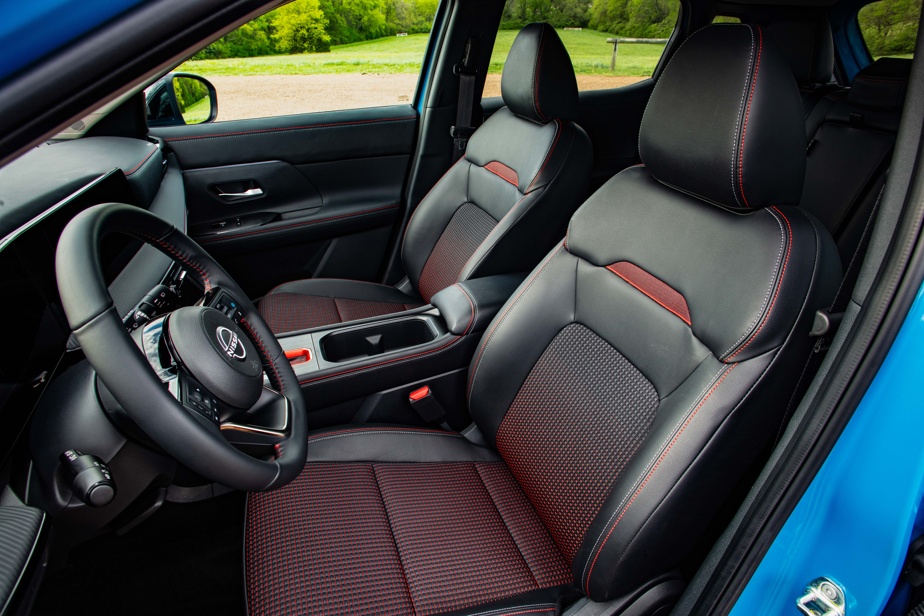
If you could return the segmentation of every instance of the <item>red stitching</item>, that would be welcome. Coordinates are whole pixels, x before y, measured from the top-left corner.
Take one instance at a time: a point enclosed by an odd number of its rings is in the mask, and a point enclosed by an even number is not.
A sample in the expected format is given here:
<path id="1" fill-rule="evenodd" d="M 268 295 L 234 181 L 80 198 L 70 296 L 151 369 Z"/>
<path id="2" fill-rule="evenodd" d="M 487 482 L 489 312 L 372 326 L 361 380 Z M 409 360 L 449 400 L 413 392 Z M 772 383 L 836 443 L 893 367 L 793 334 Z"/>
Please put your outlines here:
<path id="1" fill-rule="evenodd" d="M 393 427 L 365 428 L 342 430 L 331 432 L 326 432 L 309 437 L 309 442 L 326 437 L 340 434 L 362 432 L 390 431 L 415 432 L 439 434 L 444 436 L 459 437 L 461 438 L 461 434 L 454 433 L 433 429 L 408 428 L 397 426 Z"/>
<path id="2" fill-rule="evenodd" d="M 586 578 L 585 591 L 589 594 L 589 585 L 594 567 L 608 540 L 621 520 L 650 480 L 676 442 L 697 413 L 705 404 L 708 399 L 725 379 L 728 375 L 738 364 L 734 364 L 726 370 L 722 376 L 703 398 L 678 431 L 647 475 L 645 479 L 635 492 L 630 500 L 615 521 L 598 549 L 592 562 Z"/>
<path id="3" fill-rule="evenodd" d="M 518 186 L 518 175 L 512 168 L 498 161 L 493 161 L 484 166 L 484 169 L 501 178 L 514 186 Z"/>
<path id="4" fill-rule="evenodd" d="M 260 230 L 217 236 L 219 237 L 201 239 L 199 243 L 206 244 L 215 243 L 263 234 L 277 232 L 306 226 L 310 226 L 330 221 L 360 216 L 382 211 L 397 209 L 399 206 L 395 203 L 394 205 L 386 206 L 363 211 L 329 217 Z"/>
<path id="5" fill-rule="evenodd" d="M 541 57 L 542 47 L 544 43 L 544 26 L 541 26 L 540 38 L 537 50 L 536 61 L 536 65 L 534 71 L 533 87 L 534 101 L 534 105 L 536 109 L 538 117 L 544 121 L 545 117 L 541 110 L 539 102 L 539 75 L 541 63 Z"/>
<path id="6" fill-rule="evenodd" d="M 547 257 L 546 260 L 522 289 L 500 317 L 495 319 L 491 330 L 488 335 L 483 338 L 483 342 L 476 360 L 472 365 L 470 372 L 470 378 L 468 386 L 468 396 L 471 398 L 473 384 L 477 369 L 486 348 L 496 330 L 519 300 L 559 252 L 561 247 Z"/>
<path id="7" fill-rule="evenodd" d="M 789 240 L 785 257 L 781 271 L 779 281 L 770 304 L 764 317 L 761 323 L 746 343 L 725 360 L 730 360 L 743 351 L 758 335 L 768 320 L 774 306 L 780 290 L 782 286 L 788 263 L 794 238 L 789 220 L 775 205 L 772 209 L 781 215 L 785 221 Z"/>
<path id="8" fill-rule="evenodd" d="M 275 365 L 264 344 L 260 336 L 246 320 L 242 318 L 241 322 L 254 339 L 259 347 L 261 354 L 267 362 L 267 366 L 272 369 L 276 381 L 276 385 L 279 389 L 280 393 L 284 393 L 284 384 Z"/>
<path id="9" fill-rule="evenodd" d="M 206 293 L 211 289 L 208 275 L 205 269 L 189 260 L 187 256 L 178 249 L 165 241 L 157 238 L 145 232 L 137 231 L 132 232 L 142 238 L 155 243 L 166 249 L 169 253 L 197 272 L 203 281 Z"/>
<path id="10" fill-rule="evenodd" d="M 556 134 L 551 146 L 539 171 L 527 188 L 525 192 L 528 193 L 541 176 L 546 167 L 550 161 L 553 153 L 561 135 L 562 131 L 562 124 L 560 120 L 556 119 L 554 121 L 556 125 Z"/>
<path id="11" fill-rule="evenodd" d="M 124 173 L 126 177 L 127 177 L 133 174 L 143 166 L 155 153 L 159 151 L 158 147 L 154 146 L 154 148 L 145 158 L 129 171 Z"/>
<path id="12" fill-rule="evenodd" d="M 613 268 L 618 264 L 614 263 L 605 268 L 615 274 L 633 287 L 670 312 L 679 318 L 688 325 L 692 325 L 690 317 L 679 312 L 670 307 L 658 299 L 654 295 L 631 280 L 624 274 Z M 686 301 L 681 294 L 662 281 L 659 280 L 667 289 L 677 294 L 686 306 Z M 653 276 L 651 278 L 657 278 Z"/>
<path id="13" fill-rule="evenodd" d="M 743 183 L 743 156 L 746 132 L 753 95 L 756 88 L 757 78 L 762 51 L 762 30 L 757 26 L 759 46 L 758 53 L 752 78 L 751 90 L 749 96 L 742 131 L 741 141 L 739 149 L 739 188 L 746 207 L 751 207 L 745 195 Z"/>
<path id="14" fill-rule="evenodd" d="M 286 132 L 343 126 L 372 124 L 377 123 L 386 123 L 404 121 L 416 121 L 417 117 L 406 117 L 402 118 L 392 118 L 329 123 L 288 127 L 272 128 L 203 135 L 172 137 L 164 140 L 168 142 L 202 139 L 220 138 L 234 136 L 241 136 L 255 134 Z"/>
<path id="15" fill-rule="evenodd" d="M 449 167 L 441 176 L 439 180 L 430 188 L 424 198 L 420 200 L 409 217 L 407 225 L 404 231 L 404 235 L 402 239 L 401 252 L 403 254 L 405 244 L 406 244 L 408 230 L 416 214 L 420 211 L 420 207 L 433 191 L 445 178 L 456 165 L 463 161 L 468 162 L 464 154 L 463 156 Z"/>

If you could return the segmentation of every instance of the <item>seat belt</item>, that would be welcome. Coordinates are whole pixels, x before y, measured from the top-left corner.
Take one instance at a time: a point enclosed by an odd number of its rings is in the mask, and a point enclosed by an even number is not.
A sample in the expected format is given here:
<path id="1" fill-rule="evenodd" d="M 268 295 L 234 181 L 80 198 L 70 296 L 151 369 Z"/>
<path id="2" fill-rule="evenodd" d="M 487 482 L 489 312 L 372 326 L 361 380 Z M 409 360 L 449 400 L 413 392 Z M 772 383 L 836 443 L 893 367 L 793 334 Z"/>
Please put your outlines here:
<path id="1" fill-rule="evenodd" d="M 479 47 L 479 38 L 472 36 L 467 40 L 462 60 L 454 66 L 453 71 L 459 78 L 459 94 L 456 121 L 450 132 L 454 141 L 453 162 L 457 161 L 464 155 L 468 141 L 475 129 L 472 122 L 477 74 L 477 58 Z"/>
<path id="2" fill-rule="evenodd" d="M 809 356 L 799 380 L 785 411 L 777 438 L 778 442 L 793 412 L 807 392 L 813 377 L 825 356 L 837 331 L 848 305 L 868 247 L 877 213 L 884 193 L 886 182 L 884 182 L 847 269 L 833 301 L 829 308 L 817 310 L 809 336 L 817 339 Z"/>

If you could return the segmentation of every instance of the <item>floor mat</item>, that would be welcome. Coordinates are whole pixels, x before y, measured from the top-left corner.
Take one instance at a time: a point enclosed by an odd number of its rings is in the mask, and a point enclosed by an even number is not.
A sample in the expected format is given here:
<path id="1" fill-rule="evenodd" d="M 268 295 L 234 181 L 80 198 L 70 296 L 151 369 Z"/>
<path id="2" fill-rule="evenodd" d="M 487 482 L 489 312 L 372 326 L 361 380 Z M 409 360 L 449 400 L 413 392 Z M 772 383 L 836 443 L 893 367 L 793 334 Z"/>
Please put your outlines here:
<path id="1" fill-rule="evenodd" d="M 230 494 L 208 501 L 190 504 L 167 503 L 159 512 L 122 537 L 111 534 L 93 540 L 72 550 L 64 569 L 47 577 L 42 586 L 32 613 L 36 615 L 67 614 L 71 616 L 122 614 L 144 615 L 153 614 L 216 614 L 241 615 L 245 613 L 242 554 L 244 513 L 244 494 Z"/>

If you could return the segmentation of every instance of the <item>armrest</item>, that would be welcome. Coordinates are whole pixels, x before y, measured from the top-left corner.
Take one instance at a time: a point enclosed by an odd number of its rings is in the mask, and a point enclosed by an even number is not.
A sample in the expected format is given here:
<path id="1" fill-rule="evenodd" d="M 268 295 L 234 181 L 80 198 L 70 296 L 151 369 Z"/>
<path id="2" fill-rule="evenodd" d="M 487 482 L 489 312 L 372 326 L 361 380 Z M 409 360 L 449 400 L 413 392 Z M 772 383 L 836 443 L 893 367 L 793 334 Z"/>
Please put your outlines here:
<path id="1" fill-rule="evenodd" d="M 525 277 L 525 274 L 508 274 L 475 279 L 457 283 L 440 291 L 431 298 L 431 304 L 438 308 L 441 315 L 444 319 L 448 330 L 455 335 L 459 335 L 483 331 L 496 315 Z"/>

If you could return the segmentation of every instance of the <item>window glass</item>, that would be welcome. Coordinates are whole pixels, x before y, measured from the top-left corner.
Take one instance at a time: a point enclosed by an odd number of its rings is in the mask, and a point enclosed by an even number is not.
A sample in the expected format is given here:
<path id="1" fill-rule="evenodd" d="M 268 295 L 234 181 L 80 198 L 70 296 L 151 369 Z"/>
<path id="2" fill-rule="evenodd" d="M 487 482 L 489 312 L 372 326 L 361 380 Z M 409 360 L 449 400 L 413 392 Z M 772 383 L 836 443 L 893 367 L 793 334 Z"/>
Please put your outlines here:
<path id="1" fill-rule="evenodd" d="M 438 0 L 296 0 L 241 26 L 197 53 L 175 70 L 202 76 L 214 84 L 218 95 L 218 121 L 401 104 L 410 104 L 417 82 Z"/>
<path id="2" fill-rule="evenodd" d="M 909 58 L 913 56 L 922 4 L 922 0 L 882 0 L 865 6 L 858 12 L 858 22 L 867 47 L 874 59 L 885 56 Z"/>
<path id="3" fill-rule="evenodd" d="M 484 93 L 485 97 L 500 96 L 500 75 L 511 45 L 520 28 L 531 22 L 544 21 L 555 27 L 569 53 L 576 72 L 578 87 L 581 91 L 617 88 L 651 77 L 677 21 L 679 2 L 675 0 L 522 0 L 507 0 L 492 56 Z"/>

